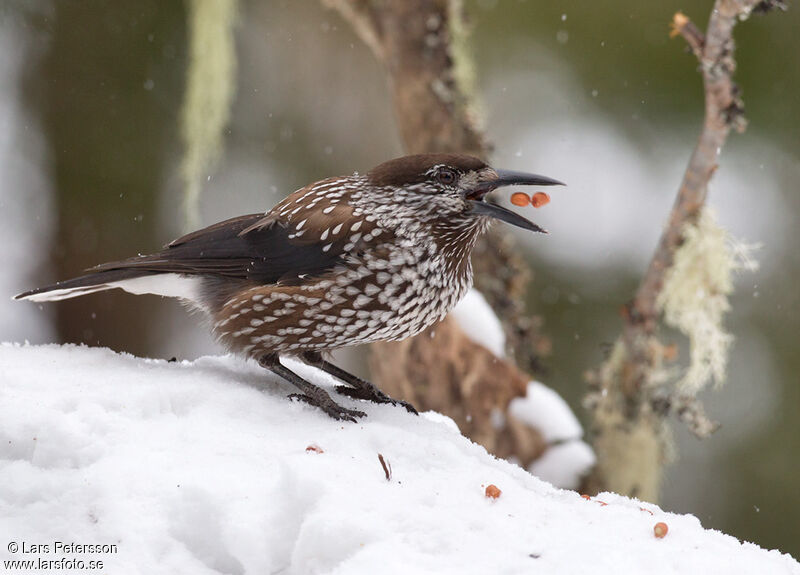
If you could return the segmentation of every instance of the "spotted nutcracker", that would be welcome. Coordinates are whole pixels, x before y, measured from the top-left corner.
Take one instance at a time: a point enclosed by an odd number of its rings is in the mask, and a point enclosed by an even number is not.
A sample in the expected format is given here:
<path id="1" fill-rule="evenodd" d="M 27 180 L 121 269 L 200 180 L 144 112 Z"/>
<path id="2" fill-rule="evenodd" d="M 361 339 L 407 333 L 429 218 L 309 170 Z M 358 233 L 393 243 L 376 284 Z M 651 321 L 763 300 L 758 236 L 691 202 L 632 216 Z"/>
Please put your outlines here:
<path id="1" fill-rule="evenodd" d="M 367 173 L 326 179 L 295 191 L 268 212 L 235 217 L 181 237 L 156 253 L 99 265 L 85 275 L 14 296 L 35 302 L 61 300 L 117 287 L 136 295 L 148 293 L 178 298 L 211 316 L 213 334 L 227 349 L 254 359 L 301 390 L 294 397 L 315 405 L 334 418 L 354 421 L 365 413 L 338 405 L 324 390 L 300 377 L 280 362 L 280 355 L 294 356 L 329 373 L 346 384 L 335 387 L 337 392 L 354 398 L 401 405 L 414 412 L 412 405 L 390 398 L 373 385 L 324 360 L 322 353 L 342 347 L 411 337 L 443 318 L 465 294 L 472 284 L 471 252 L 478 237 L 494 218 L 531 231 L 544 232 L 537 224 L 484 199 L 491 190 L 508 185 L 555 185 L 561 182 L 537 175 L 493 169 L 475 157 L 453 154 L 427 154 L 403 157 L 383 163 Z"/>

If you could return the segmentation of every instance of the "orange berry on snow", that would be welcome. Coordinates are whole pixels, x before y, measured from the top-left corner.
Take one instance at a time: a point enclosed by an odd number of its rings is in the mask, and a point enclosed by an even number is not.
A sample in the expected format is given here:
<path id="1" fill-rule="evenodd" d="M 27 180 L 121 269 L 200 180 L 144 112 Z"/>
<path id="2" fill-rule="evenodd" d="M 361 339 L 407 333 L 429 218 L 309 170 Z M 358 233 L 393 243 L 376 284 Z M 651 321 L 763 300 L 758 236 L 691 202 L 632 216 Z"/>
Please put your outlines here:
<path id="1" fill-rule="evenodd" d="M 491 484 L 485 488 L 485 496 L 489 498 L 496 499 L 500 496 L 502 492 L 499 488 L 492 484 Z"/>
<path id="2" fill-rule="evenodd" d="M 663 522 L 660 522 L 654 525 L 654 533 L 656 538 L 661 538 L 665 537 L 668 532 L 668 528 L 667 524 Z"/>

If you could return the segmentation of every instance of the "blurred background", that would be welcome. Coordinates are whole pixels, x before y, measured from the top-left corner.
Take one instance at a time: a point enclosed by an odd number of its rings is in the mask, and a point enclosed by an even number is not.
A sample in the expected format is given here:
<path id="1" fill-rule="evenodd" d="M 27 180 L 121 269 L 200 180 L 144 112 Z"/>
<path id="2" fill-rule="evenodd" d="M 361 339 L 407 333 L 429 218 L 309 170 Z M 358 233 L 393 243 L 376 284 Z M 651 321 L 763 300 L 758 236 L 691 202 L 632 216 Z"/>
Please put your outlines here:
<path id="1" fill-rule="evenodd" d="M 222 352 L 193 318 L 172 301 L 112 292 L 44 306 L 9 301 L 16 292 L 75 275 L 90 265 L 154 250 L 183 232 L 180 117 L 187 67 L 187 13 L 182 1 L 56 1 L 0 0 L 0 303 L 0 341 L 76 342 L 152 357 L 187 359 Z M 599 365 L 621 326 L 619 307 L 630 299 L 651 255 L 699 131 L 703 110 L 703 93 L 695 59 L 680 38 L 670 41 L 668 22 L 682 8 L 703 29 L 713 2 L 566 1 L 472 0 L 465 2 L 473 28 L 472 43 L 484 125 L 495 146 L 493 165 L 545 174 L 568 182 L 534 218 L 552 233 L 546 237 L 519 236 L 519 243 L 535 272 L 527 306 L 545 319 L 544 332 L 554 342 L 545 383 L 559 391 L 582 418 L 583 371 Z M 800 89 L 800 14 L 794 5 L 789 12 L 753 18 L 737 28 L 739 79 L 751 125 L 744 135 L 731 135 L 710 190 L 710 202 L 723 226 L 744 242 L 759 243 L 760 271 L 739 275 L 728 326 L 736 337 L 726 387 L 703 394 L 709 412 L 723 427 L 709 440 L 700 443 L 674 424 L 679 459 L 667 468 L 663 508 L 697 515 L 704 525 L 800 557 L 800 360 L 797 343 L 800 328 L 800 250 L 793 234 L 800 209 Z M 401 153 L 383 71 L 346 23 L 315 1 L 242 1 L 236 33 L 237 85 L 222 161 L 207 175 L 199 207 L 203 225 L 239 214 L 265 211 L 286 194 L 315 179 L 362 170 Z"/>

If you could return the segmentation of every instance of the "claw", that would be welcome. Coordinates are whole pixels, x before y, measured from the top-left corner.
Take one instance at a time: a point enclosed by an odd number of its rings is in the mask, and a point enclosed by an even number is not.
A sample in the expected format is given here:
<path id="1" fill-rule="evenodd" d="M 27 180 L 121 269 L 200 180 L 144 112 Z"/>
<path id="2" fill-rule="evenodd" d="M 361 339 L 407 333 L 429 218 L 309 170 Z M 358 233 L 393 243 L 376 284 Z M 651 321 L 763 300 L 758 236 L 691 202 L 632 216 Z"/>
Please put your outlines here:
<path id="1" fill-rule="evenodd" d="M 407 411 L 415 415 L 419 415 L 419 414 L 415 407 L 410 403 L 405 401 L 399 400 L 394 400 L 395 404 L 403 406 Z"/>
<path id="2" fill-rule="evenodd" d="M 384 393 L 373 384 L 350 373 L 323 359 L 319 352 L 308 352 L 303 355 L 303 359 L 309 364 L 321 369 L 346 384 L 337 386 L 335 390 L 339 393 L 355 399 L 359 399 L 396 406 L 402 406 L 411 413 L 418 414 L 417 410 L 408 402 L 394 399 Z"/>
<path id="3" fill-rule="evenodd" d="M 335 391 L 340 394 L 356 399 L 361 399 L 381 404 L 390 404 L 396 406 L 401 406 L 411 413 L 418 415 L 417 410 L 408 402 L 401 400 L 397 400 L 392 398 L 373 386 L 371 388 L 361 389 L 343 385 L 335 386 Z"/>
<path id="4" fill-rule="evenodd" d="M 366 416 L 366 413 L 361 411 L 348 409 L 341 406 L 332 401 L 326 402 L 302 393 L 295 393 L 288 396 L 291 399 L 301 401 L 322 409 L 327 414 L 334 419 L 348 421 L 356 423 L 358 418 Z"/>

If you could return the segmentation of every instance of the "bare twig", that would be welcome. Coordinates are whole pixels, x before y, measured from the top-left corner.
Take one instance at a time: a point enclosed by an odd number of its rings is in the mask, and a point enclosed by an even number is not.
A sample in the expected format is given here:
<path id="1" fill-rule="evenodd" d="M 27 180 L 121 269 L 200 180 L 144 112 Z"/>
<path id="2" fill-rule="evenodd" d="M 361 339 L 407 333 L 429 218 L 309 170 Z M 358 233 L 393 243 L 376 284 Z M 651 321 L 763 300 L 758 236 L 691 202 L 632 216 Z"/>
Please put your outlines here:
<path id="1" fill-rule="evenodd" d="M 654 393 L 653 379 L 660 368 L 665 349 L 655 337 L 659 313 L 657 302 L 687 226 L 696 222 L 705 203 L 709 182 L 717 168 L 717 159 L 731 129 L 743 131 L 746 125 L 738 88 L 731 78 L 735 69 L 733 33 L 734 25 L 764 3 L 757 0 L 716 0 L 705 35 L 683 13 L 677 13 L 672 21 L 673 34 L 684 38 L 699 61 L 705 90 L 705 115 L 701 134 L 689 162 L 672 209 L 657 248 L 633 300 L 625 309 L 622 342 L 594 378 L 595 392 L 590 395 L 589 403 L 594 411 L 593 427 L 598 463 L 592 488 L 637 494 L 641 498 L 654 499 L 658 496 L 661 466 L 665 459 L 664 418 L 671 413 L 677 414 L 697 436 L 708 436 L 717 426 L 707 419 L 697 399 L 683 397 L 666 401 Z M 629 472 L 637 461 L 643 462 L 638 471 Z M 654 465 L 658 468 L 655 473 L 649 467 Z"/>
<path id="2" fill-rule="evenodd" d="M 701 439 L 707 438 L 719 428 L 720 424 L 709 419 L 705 412 L 703 405 L 696 397 L 683 395 L 674 396 L 670 395 L 662 398 L 663 399 L 654 398 L 652 405 L 655 411 L 665 417 L 673 414 L 677 416 L 695 436 Z"/>
<path id="3" fill-rule="evenodd" d="M 690 19 L 681 12 L 677 12 L 673 17 L 672 28 L 670 38 L 679 35 L 683 36 L 698 59 L 702 59 L 705 40 L 704 34 L 692 23 Z"/>
<path id="4" fill-rule="evenodd" d="M 369 0 L 322 0 L 323 5 L 340 13 L 344 19 L 348 21 L 357 35 L 370 49 L 379 61 L 383 61 L 385 55 L 379 27 L 379 21 Z"/>
<path id="5" fill-rule="evenodd" d="M 787 2 L 784 0 L 762 0 L 753 8 L 752 13 L 766 13 L 775 10 L 786 11 L 788 8 Z"/>

